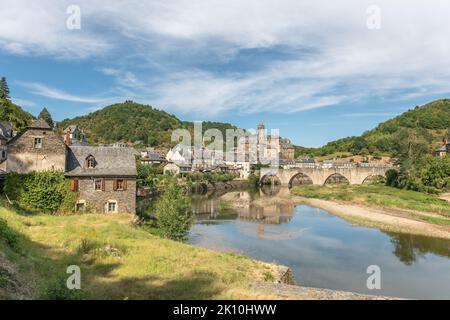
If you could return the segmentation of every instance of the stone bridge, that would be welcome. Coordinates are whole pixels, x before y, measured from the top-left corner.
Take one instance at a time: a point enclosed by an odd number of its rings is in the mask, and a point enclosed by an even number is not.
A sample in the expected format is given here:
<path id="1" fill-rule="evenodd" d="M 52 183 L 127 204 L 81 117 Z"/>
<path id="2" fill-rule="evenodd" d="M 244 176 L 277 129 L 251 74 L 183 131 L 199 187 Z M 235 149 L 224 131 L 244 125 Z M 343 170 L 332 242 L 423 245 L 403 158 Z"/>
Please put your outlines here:
<path id="1" fill-rule="evenodd" d="M 380 176 L 384 177 L 387 170 L 391 169 L 393 167 L 385 166 L 372 166 L 334 167 L 328 168 L 317 166 L 313 167 L 295 168 L 286 169 L 268 168 L 262 168 L 260 172 L 260 183 L 262 184 L 265 179 L 269 177 L 277 177 L 282 186 L 287 186 L 291 187 L 294 179 L 300 178 L 310 184 L 320 185 L 324 185 L 334 177 L 347 180 L 349 184 L 362 184 L 369 179 Z"/>

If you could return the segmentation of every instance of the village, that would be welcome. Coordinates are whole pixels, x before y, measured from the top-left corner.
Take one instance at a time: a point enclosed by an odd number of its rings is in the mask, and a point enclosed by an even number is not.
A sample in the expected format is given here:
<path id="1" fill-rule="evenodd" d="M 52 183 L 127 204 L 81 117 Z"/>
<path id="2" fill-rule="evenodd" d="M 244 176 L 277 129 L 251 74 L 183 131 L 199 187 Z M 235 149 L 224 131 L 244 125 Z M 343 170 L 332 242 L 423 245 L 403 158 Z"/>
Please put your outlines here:
<path id="1" fill-rule="evenodd" d="M 42 118 L 32 121 L 21 134 L 14 131 L 11 122 L 0 121 L 0 178 L 9 172 L 26 173 L 53 170 L 64 171 L 65 178 L 70 179 L 71 191 L 80 193 L 74 211 L 85 212 L 87 205 L 93 205 L 96 212 L 111 213 L 136 213 L 136 196 L 142 194 L 142 190 L 138 190 L 136 180 L 137 176 L 136 161 L 143 165 L 163 167 L 163 174 L 174 174 L 182 178 L 194 172 L 230 174 L 236 180 L 246 180 L 255 171 L 254 165 L 261 164 L 263 158 L 269 166 L 287 170 L 299 168 L 310 169 L 331 169 L 360 167 L 387 167 L 385 163 L 379 162 L 380 158 L 372 157 L 369 162 L 366 158 L 364 163 L 343 159 L 324 160 L 319 162 L 312 158 L 294 157 L 294 148 L 289 139 L 267 134 L 263 123 L 259 123 L 256 134 L 249 134 L 243 138 L 243 154 L 239 154 L 237 148 L 227 153 L 203 147 L 199 150 L 189 146 L 177 145 L 166 152 L 149 148 L 138 149 L 121 142 L 105 145 L 92 146 L 88 144 L 86 135 L 82 129 L 75 125 L 71 125 L 64 129 L 62 135 L 58 134 L 57 129 L 50 127 Z M 444 146 L 435 151 L 437 156 L 443 156 L 450 150 L 450 144 L 444 141 Z M 261 157 L 252 157 L 252 147 Z"/>

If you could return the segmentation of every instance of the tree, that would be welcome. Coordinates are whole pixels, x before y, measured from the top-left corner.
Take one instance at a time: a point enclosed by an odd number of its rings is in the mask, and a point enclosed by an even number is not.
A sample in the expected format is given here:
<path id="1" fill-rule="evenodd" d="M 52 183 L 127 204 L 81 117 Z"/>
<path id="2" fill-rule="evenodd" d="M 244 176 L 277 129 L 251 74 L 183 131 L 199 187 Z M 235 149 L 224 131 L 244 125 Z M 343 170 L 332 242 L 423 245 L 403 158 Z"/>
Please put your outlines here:
<path id="1" fill-rule="evenodd" d="M 0 81 L 0 98 L 3 99 L 10 99 L 10 91 L 5 77 L 2 77 Z"/>
<path id="2" fill-rule="evenodd" d="M 175 177 L 171 177 L 170 181 L 166 187 L 164 192 L 156 204 L 156 212 L 157 226 L 161 229 L 163 237 L 178 241 L 182 241 L 186 240 L 189 231 L 193 223 L 193 215 L 190 209 L 190 199 L 184 195 L 182 188 L 178 186 L 177 181 Z"/>
<path id="3" fill-rule="evenodd" d="M 51 115 L 48 110 L 44 107 L 40 113 L 38 117 L 38 118 L 43 120 L 46 121 L 49 126 L 53 128 L 54 127 L 54 123 L 52 118 Z"/>

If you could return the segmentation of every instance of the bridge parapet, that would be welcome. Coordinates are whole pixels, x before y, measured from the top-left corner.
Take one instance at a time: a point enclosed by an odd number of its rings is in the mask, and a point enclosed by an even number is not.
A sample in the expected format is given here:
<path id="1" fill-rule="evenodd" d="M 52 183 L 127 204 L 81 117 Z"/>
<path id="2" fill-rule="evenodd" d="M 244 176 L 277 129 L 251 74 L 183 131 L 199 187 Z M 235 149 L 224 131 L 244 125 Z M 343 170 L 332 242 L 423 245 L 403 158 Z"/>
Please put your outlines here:
<path id="1" fill-rule="evenodd" d="M 262 168 L 260 172 L 260 182 L 262 183 L 266 176 L 276 176 L 280 181 L 281 185 L 287 186 L 291 186 L 293 179 L 297 176 L 301 175 L 306 176 L 311 180 L 313 184 L 319 185 L 323 185 L 326 183 L 327 179 L 334 175 L 342 176 L 351 184 L 362 184 L 368 177 L 379 176 L 384 176 L 387 170 L 388 170 L 394 167 L 385 165 L 381 166 L 364 166 L 356 165 L 351 167 L 343 167 L 335 166 L 331 167 L 317 166 L 309 166 L 284 169 L 274 168 Z"/>

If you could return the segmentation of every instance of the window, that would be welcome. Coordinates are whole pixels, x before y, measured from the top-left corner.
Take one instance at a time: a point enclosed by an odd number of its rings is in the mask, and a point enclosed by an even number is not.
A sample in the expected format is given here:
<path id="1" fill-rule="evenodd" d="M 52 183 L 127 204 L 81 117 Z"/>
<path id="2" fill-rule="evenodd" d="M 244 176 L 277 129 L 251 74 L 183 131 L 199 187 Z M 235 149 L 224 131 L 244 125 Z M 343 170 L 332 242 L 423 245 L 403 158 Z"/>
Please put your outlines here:
<path id="1" fill-rule="evenodd" d="M 70 182 L 70 188 L 72 192 L 78 192 L 79 190 L 79 181 L 75 179 L 71 179 Z"/>
<path id="2" fill-rule="evenodd" d="M 34 148 L 42 148 L 42 143 L 43 139 L 39 137 L 35 137 L 34 140 Z"/>
<path id="3" fill-rule="evenodd" d="M 78 202 L 76 205 L 76 210 L 77 212 L 81 211 L 85 211 L 85 203 L 83 202 Z"/>
<path id="4" fill-rule="evenodd" d="M 117 180 L 116 183 L 116 190 L 124 190 L 124 180 Z"/>
<path id="5" fill-rule="evenodd" d="M 113 213 L 117 212 L 117 203 L 114 201 L 110 201 L 109 200 L 107 209 L 109 213 Z"/>
<path id="6" fill-rule="evenodd" d="M 86 160 L 86 164 L 87 168 L 94 168 L 95 166 L 95 158 L 93 156 L 89 156 Z"/>
<path id="7" fill-rule="evenodd" d="M 102 191 L 104 190 L 103 185 L 103 180 L 94 180 L 94 187 L 95 191 Z"/>

